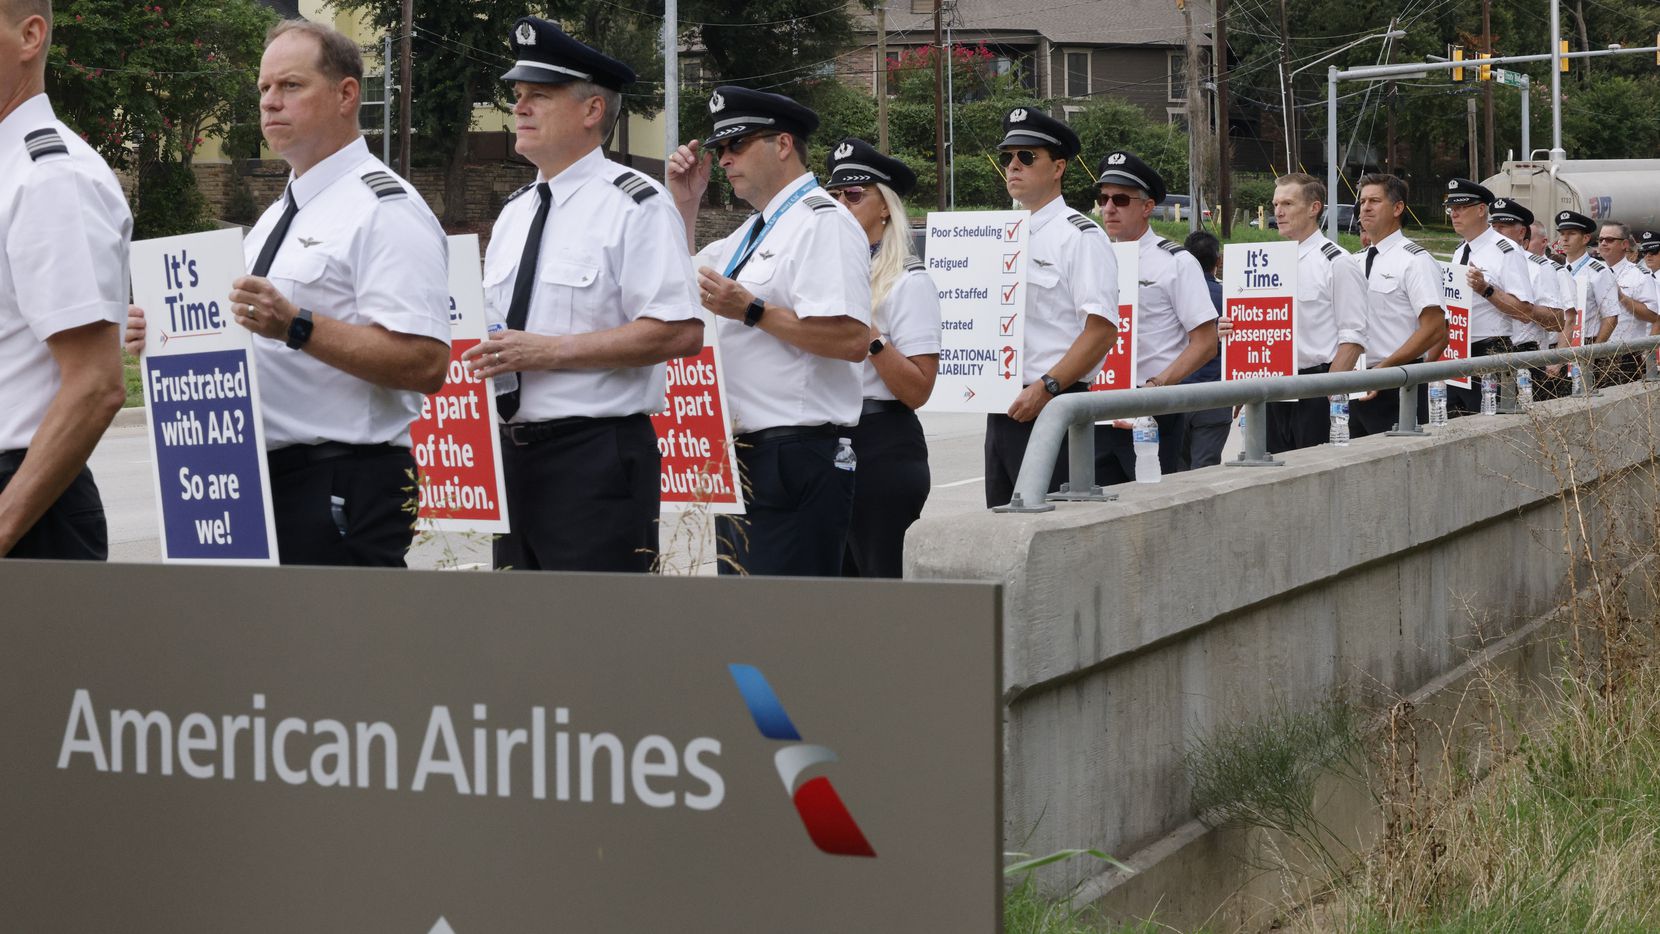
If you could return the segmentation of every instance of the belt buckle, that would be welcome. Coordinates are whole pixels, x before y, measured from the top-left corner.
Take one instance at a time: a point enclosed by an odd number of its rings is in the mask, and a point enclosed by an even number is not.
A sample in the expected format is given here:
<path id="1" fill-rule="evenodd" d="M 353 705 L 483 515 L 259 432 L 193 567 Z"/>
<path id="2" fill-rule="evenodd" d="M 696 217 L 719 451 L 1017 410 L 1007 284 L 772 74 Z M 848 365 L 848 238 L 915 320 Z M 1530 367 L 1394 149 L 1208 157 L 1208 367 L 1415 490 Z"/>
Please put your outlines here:
<path id="1" fill-rule="evenodd" d="M 509 440 L 517 447 L 523 447 L 528 446 L 531 442 L 521 437 L 521 429 L 529 427 L 522 423 L 510 423 L 505 426 Z"/>

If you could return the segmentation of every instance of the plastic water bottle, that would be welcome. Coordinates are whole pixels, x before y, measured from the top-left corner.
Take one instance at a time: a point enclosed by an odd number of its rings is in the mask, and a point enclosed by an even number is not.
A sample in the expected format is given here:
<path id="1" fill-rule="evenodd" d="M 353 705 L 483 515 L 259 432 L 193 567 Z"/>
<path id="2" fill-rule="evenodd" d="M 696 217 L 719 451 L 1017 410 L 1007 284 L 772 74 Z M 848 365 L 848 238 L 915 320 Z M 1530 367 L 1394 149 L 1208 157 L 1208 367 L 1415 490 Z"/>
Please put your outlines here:
<path id="1" fill-rule="evenodd" d="M 1133 446 L 1135 454 L 1135 480 L 1139 483 L 1156 483 L 1161 481 L 1161 473 L 1159 459 L 1159 429 L 1156 420 L 1150 416 L 1135 418 L 1133 430 Z"/>
<path id="2" fill-rule="evenodd" d="M 517 390 L 519 385 L 519 376 L 515 371 L 493 377 L 494 390 L 497 395 Z M 487 331 L 490 335 L 494 335 L 507 329 L 504 324 L 497 322 L 488 325 Z"/>
<path id="3" fill-rule="evenodd" d="M 1570 364 L 1571 394 L 1575 396 L 1583 395 L 1584 390 L 1584 384 L 1580 368 L 1577 363 Z"/>
<path id="4" fill-rule="evenodd" d="M 1350 439 L 1349 414 L 1349 402 L 1347 394 L 1340 393 L 1329 396 L 1330 427 L 1329 436 L 1329 442 L 1336 446 L 1348 446 Z"/>
<path id="5" fill-rule="evenodd" d="M 1445 382 L 1437 380 L 1429 383 L 1428 393 L 1429 427 L 1435 429 L 1447 427 L 1448 419 L 1448 409 L 1446 387 Z"/>
<path id="6" fill-rule="evenodd" d="M 856 471 L 857 458 L 849 438 L 838 438 L 838 444 L 834 459 L 834 465 L 839 469 L 850 471 Z"/>
<path id="7" fill-rule="evenodd" d="M 1496 374 L 1488 373 L 1482 375 L 1481 380 L 1480 414 L 1486 416 L 1497 415 L 1498 383 Z"/>
<path id="8" fill-rule="evenodd" d="M 1533 404 L 1533 390 L 1530 370 L 1526 368 L 1516 370 L 1516 378 L 1517 400 L 1519 405 L 1524 407 Z"/>

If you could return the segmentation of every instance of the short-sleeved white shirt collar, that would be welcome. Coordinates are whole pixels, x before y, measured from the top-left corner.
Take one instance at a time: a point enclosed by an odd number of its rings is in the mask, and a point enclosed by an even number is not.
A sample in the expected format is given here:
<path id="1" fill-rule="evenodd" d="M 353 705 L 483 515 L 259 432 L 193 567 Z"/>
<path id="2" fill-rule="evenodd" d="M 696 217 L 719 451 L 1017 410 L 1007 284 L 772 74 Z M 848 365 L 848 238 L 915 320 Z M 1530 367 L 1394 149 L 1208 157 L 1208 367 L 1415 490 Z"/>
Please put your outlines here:
<path id="1" fill-rule="evenodd" d="M 289 186 L 298 207 L 303 208 L 313 199 L 332 184 L 358 166 L 370 153 L 363 138 L 359 135 L 353 141 L 317 163 L 305 173 L 297 177 L 291 172 Z"/>

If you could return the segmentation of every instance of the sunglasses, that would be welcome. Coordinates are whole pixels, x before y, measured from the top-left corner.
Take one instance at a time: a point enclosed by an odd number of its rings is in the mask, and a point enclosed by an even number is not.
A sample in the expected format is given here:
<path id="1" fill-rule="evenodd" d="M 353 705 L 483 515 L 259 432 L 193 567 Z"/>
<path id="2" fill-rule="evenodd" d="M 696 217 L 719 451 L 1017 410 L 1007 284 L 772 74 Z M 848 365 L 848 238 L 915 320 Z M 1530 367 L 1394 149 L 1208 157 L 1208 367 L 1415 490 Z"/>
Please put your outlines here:
<path id="1" fill-rule="evenodd" d="M 850 186 L 841 188 L 831 189 L 826 192 L 829 196 L 839 201 L 843 201 L 848 205 L 857 205 L 861 203 L 869 192 L 861 186 Z"/>
<path id="2" fill-rule="evenodd" d="M 1151 199 L 1144 199 L 1140 196 L 1121 192 L 1110 194 L 1100 193 L 1095 200 L 1098 206 L 1104 207 L 1110 203 L 1119 208 L 1125 208 L 1137 201 Z"/>
<path id="3" fill-rule="evenodd" d="M 716 161 L 722 160 L 728 152 L 734 156 L 740 155 L 751 143 L 759 140 L 771 138 L 781 135 L 777 133 L 762 133 L 736 139 L 729 142 L 719 142 L 711 144 L 708 148 Z"/>
<path id="4" fill-rule="evenodd" d="M 1029 167 L 1035 163 L 1036 153 L 1032 150 L 1011 150 L 999 151 L 998 160 L 1000 167 L 1008 168 L 1017 157 L 1022 165 Z"/>
<path id="5" fill-rule="evenodd" d="M 1627 238 L 1622 237 L 1600 236 L 1598 239 L 1599 243 L 1624 242 Z"/>

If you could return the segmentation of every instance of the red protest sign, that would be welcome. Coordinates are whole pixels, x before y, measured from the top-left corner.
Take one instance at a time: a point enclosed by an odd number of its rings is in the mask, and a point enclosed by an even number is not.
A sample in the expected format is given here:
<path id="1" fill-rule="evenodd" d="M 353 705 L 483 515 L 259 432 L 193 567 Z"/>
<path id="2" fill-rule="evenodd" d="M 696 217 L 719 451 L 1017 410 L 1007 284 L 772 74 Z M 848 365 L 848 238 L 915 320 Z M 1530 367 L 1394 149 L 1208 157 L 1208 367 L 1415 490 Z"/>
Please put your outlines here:
<path id="1" fill-rule="evenodd" d="M 1443 286 L 1444 306 L 1447 312 L 1448 343 L 1440 359 L 1444 361 L 1471 359 L 1470 318 L 1470 292 L 1467 279 L 1468 267 L 1461 265 L 1443 265 Z M 1471 388 L 1472 382 L 1469 378 L 1446 380 L 1449 385 L 1467 389 Z"/>
<path id="2" fill-rule="evenodd" d="M 1136 366 L 1137 360 L 1134 322 L 1139 288 L 1139 246 L 1136 242 L 1112 244 L 1118 270 L 1118 289 L 1120 328 L 1100 370 L 1091 381 L 1091 390 L 1131 389 L 1136 386 Z"/>
<path id="3" fill-rule="evenodd" d="M 1222 345 L 1222 380 L 1297 375 L 1296 304 L 1300 243 L 1288 240 L 1269 243 L 1228 244 L 1224 249 L 1223 277 L 1224 313 L 1233 326 Z"/>
<path id="4" fill-rule="evenodd" d="M 410 428 L 414 455 L 421 473 L 419 492 L 419 518 L 433 527 L 485 532 L 506 531 L 494 412 L 488 383 L 470 373 L 459 359 L 466 350 L 482 342 L 478 339 L 453 339 L 448 373 L 442 390 L 424 399 L 421 414 Z"/>
<path id="5" fill-rule="evenodd" d="M 714 513 L 739 514 L 744 512 L 742 492 L 737 479 L 737 465 L 723 393 L 718 354 L 715 345 L 707 344 L 697 356 L 668 361 L 667 367 L 668 390 L 666 411 L 652 416 L 661 456 L 660 490 L 664 511 L 680 511 L 696 505 Z"/>

